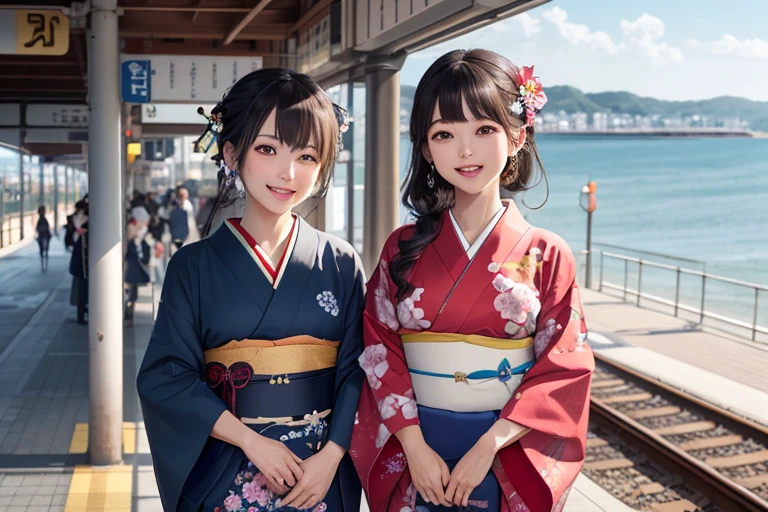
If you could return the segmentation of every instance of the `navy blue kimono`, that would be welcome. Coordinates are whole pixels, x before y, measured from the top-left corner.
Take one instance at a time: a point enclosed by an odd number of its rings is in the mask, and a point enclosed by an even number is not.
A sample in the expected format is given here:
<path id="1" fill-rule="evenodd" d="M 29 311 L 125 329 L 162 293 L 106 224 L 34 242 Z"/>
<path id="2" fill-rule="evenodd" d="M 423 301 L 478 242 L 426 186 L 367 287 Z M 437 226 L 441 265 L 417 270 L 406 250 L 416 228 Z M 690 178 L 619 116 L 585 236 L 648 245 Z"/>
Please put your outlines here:
<path id="1" fill-rule="evenodd" d="M 239 219 L 229 219 L 210 238 L 182 247 L 169 262 L 156 321 L 136 382 L 163 507 L 165 511 L 266 510 L 293 511 L 292 507 L 279 507 L 264 485 L 264 479 L 239 448 L 209 436 L 212 427 L 227 408 L 247 425 L 263 435 L 281 441 L 304 460 L 329 440 L 348 450 L 364 375 L 357 361 L 362 352 L 362 316 L 365 279 L 359 257 L 348 243 L 315 229 L 297 217 L 279 272 L 264 267 L 254 243 L 239 225 Z M 314 511 L 358 511 L 360 504 L 360 485 L 349 456 L 345 455 L 325 500 Z M 250 348 L 226 352 L 227 348 L 270 345 L 270 340 L 306 339 L 321 345 L 275 347 L 302 356 L 301 350 L 336 350 L 332 367 L 302 371 L 301 365 L 321 365 L 315 356 L 284 359 L 272 348 Z M 248 424 L 247 418 L 289 418 L 297 421 Z M 237 354 L 233 360 L 215 359 L 222 354 Z"/>

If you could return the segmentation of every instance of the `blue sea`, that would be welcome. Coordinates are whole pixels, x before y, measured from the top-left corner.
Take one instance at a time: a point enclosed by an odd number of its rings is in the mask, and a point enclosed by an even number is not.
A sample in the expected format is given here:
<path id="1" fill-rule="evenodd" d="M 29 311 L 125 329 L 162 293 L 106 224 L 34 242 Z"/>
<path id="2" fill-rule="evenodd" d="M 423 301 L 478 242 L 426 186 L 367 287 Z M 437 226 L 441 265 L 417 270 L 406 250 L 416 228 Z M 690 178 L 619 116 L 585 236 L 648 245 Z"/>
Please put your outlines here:
<path id="1" fill-rule="evenodd" d="M 556 232 L 569 243 L 580 264 L 580 272 L 584 272 L 587 216 L 579 204 L 581 188 L 591 179 L 597 183 L 597 210 L 593 215 L 592 250 L 605 250 L 751 282 L 768 285 L 768 139 L 683 138 L 595 136 L 538 134 L 537 142 L 548 179 L 549 196 L 544 206 L 537 210 L 522 208 L 530 223 Z M 751 322 L 755 291 L 707 282 L 706 309 Z M 642 291 L 674 300 L 675 272 L 644 268 Z M 699 306 L 701 278 L 683 275 L 680 295 L 692 306 Z M 624 262 L 606 258 L 605 277 L 615 284 L 623 284 Z M 521 198 L 530 207 L 540 206 L 546 195 L 547 186 L 542 182 Z M 759 324 L 768 325 L 768 292 L 760 292 Z M 637 267 L 629 265 L 628 286 L 636 287 Z M 599 256 L 593 256 L 593 281 L 599 277 Z M 401 166 L 407 159 L 408 144 L 403 140 Z M 657 252 L 674 258 L 665 258 L 632 251 Z M 623 248 L 605 247 L 602 243 Z"/>

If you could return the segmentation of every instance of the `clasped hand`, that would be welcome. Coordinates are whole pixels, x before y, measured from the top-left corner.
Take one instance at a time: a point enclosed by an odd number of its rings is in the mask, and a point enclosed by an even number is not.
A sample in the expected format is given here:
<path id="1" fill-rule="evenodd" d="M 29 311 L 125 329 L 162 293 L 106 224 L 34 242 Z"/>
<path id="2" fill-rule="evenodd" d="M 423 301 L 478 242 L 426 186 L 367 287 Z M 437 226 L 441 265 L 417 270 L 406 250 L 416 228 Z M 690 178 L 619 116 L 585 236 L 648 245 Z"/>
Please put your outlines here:
<path id="1" fill-rule="evenodd" d="M 449 472 L 447 465 L 442 459 L 422 438 L 404 448 L 414 486 L 425 501 L 449 507 L 453 505 L 466 507 L 471 493 L 483 480 L 490 470 L 496 453 L 493 445 L 482 438 L 465 454 L 453 470 Z"/>
<path id="2" fill-rule="evenodd" d="M 291 506 L 298 509 L 304 509 L 314 506 L 326 496 L 344 452 L 342 448 L 331 441 L 316 454 L 304 460 L 297 456 L 281 442 L 258 435 L 242 448 L 248 458 L 266 478 L 267 486 L 277 497 L 288 494 L 280 503 L 280 507 Z"/>

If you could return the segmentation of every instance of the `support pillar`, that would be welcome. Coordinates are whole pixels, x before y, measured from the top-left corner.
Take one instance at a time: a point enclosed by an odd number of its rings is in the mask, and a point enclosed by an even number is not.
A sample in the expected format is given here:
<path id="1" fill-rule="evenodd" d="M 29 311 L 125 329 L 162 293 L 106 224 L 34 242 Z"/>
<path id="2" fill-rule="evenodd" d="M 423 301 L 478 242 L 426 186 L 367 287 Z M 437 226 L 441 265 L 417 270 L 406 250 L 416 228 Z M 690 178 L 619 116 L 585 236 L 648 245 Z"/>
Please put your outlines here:
<path id="1" fill-rule="evenodd" d="M 400 88 L 399 72 L 405 60 L 405 54 L 384 59 L 369 59 L 366 65 L 366 137 L 363 248 L 363 263 L 368 276 L 373 273 L 383 246 L 390 233 L 400 225 L 399 210 Z"/>
<path id="2" fill-rule="evenodd" d="M 123 274 L 121 209 L 124 203 L 121 196 L 119 50 L 117 0 L 92 0 L 88 78 L 90 120 L 88 152 L 89 221 L 88 225 L 89 283 L 89 453 L 91 465 L 105 465 L 121 463 L 122 457 L 123 389 Z"/>

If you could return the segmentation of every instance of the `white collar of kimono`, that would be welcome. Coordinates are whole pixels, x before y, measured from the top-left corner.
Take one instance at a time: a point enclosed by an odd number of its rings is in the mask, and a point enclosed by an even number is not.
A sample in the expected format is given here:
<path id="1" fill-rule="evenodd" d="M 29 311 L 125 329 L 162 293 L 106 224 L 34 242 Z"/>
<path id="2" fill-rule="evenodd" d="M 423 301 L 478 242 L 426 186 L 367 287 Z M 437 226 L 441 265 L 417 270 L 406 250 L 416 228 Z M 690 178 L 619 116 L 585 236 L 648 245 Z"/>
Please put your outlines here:
<path id="1" fill-rule="evenodd" d="M 471 260 L 495 227 L 505 210 L 505 204 L 501 207 L 472 244 L 469 243 L 457 222 L 451 210 L 449 210 L 450 218 L 456 233 L 469 259 Z"/>
<path id="2" fill-rule="evenodd" d="M 230 230 L 247 251 L 264 275 L 267 280 L 271 283 L 274 289 L 276 289 L 284 273 L 296 242 L 298 232 L 297 217 L 293 214 L 293 224 L 290 238 L 280 260 L 279 268 L 275 269 L 275 265 L 267 253 L 257 244 L 252 247 L 235 226 L 228 222 L 224 222 Z M 275 277 L 272 276 L 276 273 Z"/>

